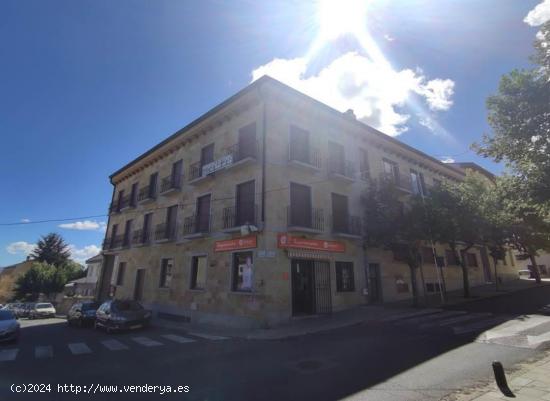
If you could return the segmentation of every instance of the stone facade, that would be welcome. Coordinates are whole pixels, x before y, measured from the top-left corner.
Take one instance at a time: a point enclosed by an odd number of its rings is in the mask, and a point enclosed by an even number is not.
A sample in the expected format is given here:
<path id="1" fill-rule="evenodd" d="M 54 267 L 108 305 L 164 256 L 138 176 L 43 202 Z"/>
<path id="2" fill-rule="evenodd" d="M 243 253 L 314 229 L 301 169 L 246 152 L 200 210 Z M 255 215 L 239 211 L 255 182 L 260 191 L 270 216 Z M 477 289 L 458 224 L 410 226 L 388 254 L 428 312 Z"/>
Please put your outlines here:
<path id="1" fill-rule="evenodd" d="M 25 274 L 31 267 L 35 260 L 28 260 L 23 262 L 13 265 L 5 267 L 0 271 L 0 303 L 4 304 L 11 300 L 14 295 L 14 291 L 17 279 Z"/>
<path id="2" fill-rule="evenodd" d="M 463 179 L 463 171 L 444 164 L 358 121 L 349 113 L 342 114 L 267 77 L 257 81 L 112 175 L 113 199 L 104 248 L 103 274 L 99 284 L 99 297 L 137 298 L 160 314 L 198 322 L 208 322 L 239 326 L 267 326 L 282 323 L 299 314 L 336 311 L 367 303 L 369 283 L 377 282 L 378 302 L 411 298 L 409 267 L 395 260 L 391 252 L 375 249 L 364 250 L 360 237 L 362 226 L 361 198 L 371 178 L 387 177 L 388 162 L 400 167 L 390 175 L 399 181 L 404 196 L 417 190 L 425 191 L 439 181 Z M 257 239 L 251 249 L 215 251 L 218 242 L 251 236 Z M 302 239 L 317 240 L 310 249 L 288 248 L 278 240 L 279 233 Z M 443 267 L 447 289 L 461 288 L 461 272 L 458 266 Z M 480 251 L 475 249 L 478 267 L 471 266 L 471 285 L 486 283 L 489 278 L 482 266 Z M 432 262 L 423 267 L 425 282 L 433 284 L 439 282 Z M 147 199 L 146 188 L 156 172 L 158 191 L 152 200 Z M 251 290 L 241 290 L 246 280 L 249 261 L 252 265 Z M 236 186 L 248 182 L 247 203 L 238 202 L 243 196 Z M 239 139 L 243 131 L 253 132 L 255 139 L 244 143 Z M 410 172 L 417 172 L 424 183 L 413 186 Z M 152 213 L 147 236 L 142 231 L 147 213 Z M 336 251 L 324 251 L 325 241 L 334 241 Z M 245 224 L 239 223 L 239 211 L 247 208 Z M 199 164 L 201 157 L 210 162 L 203 170 Z M 348 207 L 333 207 L 337 201 Z M 180 171 L 177 163 L 180 159 L 184 166 Z M 440 247 L 437 255 L 444 255 L 444 248 Z M 304 270 L 316 270 L 310 277 Z M 299 298 L 309 305 L 297 304 Z M 213 174 L 200 174 L 217 169 Z"/>

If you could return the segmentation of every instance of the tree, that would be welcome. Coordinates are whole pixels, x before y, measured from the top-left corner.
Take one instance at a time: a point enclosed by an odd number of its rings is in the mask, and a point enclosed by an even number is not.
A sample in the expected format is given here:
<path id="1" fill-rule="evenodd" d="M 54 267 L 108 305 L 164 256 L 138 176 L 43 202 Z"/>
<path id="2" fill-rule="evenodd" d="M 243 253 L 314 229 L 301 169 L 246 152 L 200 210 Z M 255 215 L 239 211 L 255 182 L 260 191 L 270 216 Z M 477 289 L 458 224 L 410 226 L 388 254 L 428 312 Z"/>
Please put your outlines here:
<path id="1" fill-rule="evenodd" d="M 515 70 L 502 77 L 497 93 L 487 99 L 488 118 L 492 129 L 492 135 L 483 135 L 482 144 L 472 145 L 480 155 L 493 158 L 497 162 L 504 161 L 513 173 L 525 181 L 525 189 L 529 191 L 537 202 L 541 203 L 548 211 L 550 207 L 550 21 L 543 25 L 535 43 L 535 54 L 531 60 L 537 65 L 531 70 Z"/>
<path id="2" fill-rule="evenodd" d="M 55 293 L 61 292 L 67 282 L 77 279 L 83 276 L 84 272 L 82 266 L 70 260 L 59 266 L 55 266 L 44 262 L 35 262 L 25 274 L 17 279 L 14 299 L 22 299 L 32 301 L 36 301 L 41 293 L 48 296 Z"/>
<path id="3" fill-rule="evenodd" d="M 479 201 L 478 194 L 488 184 L 481 180 L 478 174 L 467 174 L 465 181 L 460 183 L 443 184 L 438 187 L 432 189 L 429 197 L 425 198 L 425 207 L 427 218 L 427 222 L 433 240 L 441 244 L 447 244 L 461 267 L 463 280 L 463 294 L 466 299 L 470 296 L 469 279 L 466 255 L 467 251 L 482 241 L 482 234 L 483 220 L 480 215 L 477 204 Z M 459 245 L 461 248 L 459 253 Z"/>
<path id="4" fill-rule="evenodd" d="M 41 238 L 32 252 L 30 256 L 35 260 L 56 266 L 60 266 L 68 261 L 70 256 L 70 252 L 69 247 L 58 233 L 49 233 Z"/>
<path id="5" fill-rule="evenodd" d="M 395 186 L 391 182 L 383 181 L 379 182 L 373 181 L 370 186 L 364 198 L 365 222 L 368 229 L 365 236 L 366 247 L 377 247 L 393 251 L 397 258 L 405 262 L 409 266 L 414 307 L 418 305 L 418 290 L 416 273 L 421 264 L 421 254 L 422 240 L 428 237 L 425 216 L 422 206 L 422 200 L 418 197 L 414 197 L 406 204 L 400 200 L 399 194 Z"/>

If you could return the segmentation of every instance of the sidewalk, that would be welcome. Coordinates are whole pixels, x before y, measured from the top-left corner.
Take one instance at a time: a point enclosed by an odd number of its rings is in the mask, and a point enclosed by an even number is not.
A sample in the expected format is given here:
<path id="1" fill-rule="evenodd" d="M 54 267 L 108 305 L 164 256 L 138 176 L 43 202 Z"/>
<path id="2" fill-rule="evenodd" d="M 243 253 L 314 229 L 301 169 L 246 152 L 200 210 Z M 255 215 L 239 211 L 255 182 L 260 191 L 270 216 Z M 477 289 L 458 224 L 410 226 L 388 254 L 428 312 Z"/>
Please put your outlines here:
<path id="1" fill-rule="evenodd" d="M 187 332 L 198 332 L 212 335 L 259 340 L 277 340 L 337 329 L 377 320 L 386 317 L 394 311 L 413 310 L 411 300 L 375 305 L 366 305 L 328 315 L 315 316 L 293 319 L 287 323 L 274 328 L 264 329 L 240 329 L 189 323 L 177 323 L 156 318 L 153 324 L 160 327 L 183 330 Z M 533 281 L 525 280 L 516 280 L 511 282 L 500 285 L 500 291 L 496 292 L 493 284 L 471 288 L 472 297 L 467 299 L 462 297 L 462 291 L 448 292 L 448 300 L 445 306 L 455 305 L 508 294 L 519 291 L 527 290 L 536 286 Z M 442 306 L 439 302 L 433 301 L 421 307 L 428 308 L 438 308 Z M 550 285 L 550 279 L 548 279 L 540 285 Z"/>
<path id="2" fill-rule="evenodd" d="M 541 353 L 538 359 L 527 361 L 509 368 L 505 367 L 506 374 L 509 387 L 515 395 L 515 398 L 510 398 L 505 396 L 501 393 L 493 380 L 479 385 L 450 394 L 442 399 L 442 401 L 489 401 L 504 400 L 533 401 L 550 400 L 550 350 Z"/>

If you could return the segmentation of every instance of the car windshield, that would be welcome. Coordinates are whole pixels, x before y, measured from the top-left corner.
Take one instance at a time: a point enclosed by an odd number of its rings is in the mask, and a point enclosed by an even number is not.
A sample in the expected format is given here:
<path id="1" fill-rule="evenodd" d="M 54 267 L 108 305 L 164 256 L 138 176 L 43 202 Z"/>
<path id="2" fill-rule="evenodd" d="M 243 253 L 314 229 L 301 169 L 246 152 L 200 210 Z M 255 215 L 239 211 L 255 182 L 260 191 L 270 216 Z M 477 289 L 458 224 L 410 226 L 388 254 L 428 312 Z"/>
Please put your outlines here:
<path id="1" fill-rule="evenodd" d="M 142 310 L 143 308 L 139 303 L 130 301 L 121 301 L 113 304 L 116 310 L 121 311 L 135 311 Z"/>
<path id="2" fill-rule="evenodd" d="M 82 305 L 82 310 L 94 310 L 98 309 L 99 305 L 98 303 L 86 303 Z"/>
<path id="3" fill-rule="evenodd" d="M 41 303 L 36 305 L 36 309 L 40 309 L 53 308 L 53 305 L 50 303 Z"/>
<path id="4" fill-rule="evenodd" d="M 15 318 L 12 312 L 7 310 L 0 310 L 0 321 L 11 320 L 15 319 Z"/>

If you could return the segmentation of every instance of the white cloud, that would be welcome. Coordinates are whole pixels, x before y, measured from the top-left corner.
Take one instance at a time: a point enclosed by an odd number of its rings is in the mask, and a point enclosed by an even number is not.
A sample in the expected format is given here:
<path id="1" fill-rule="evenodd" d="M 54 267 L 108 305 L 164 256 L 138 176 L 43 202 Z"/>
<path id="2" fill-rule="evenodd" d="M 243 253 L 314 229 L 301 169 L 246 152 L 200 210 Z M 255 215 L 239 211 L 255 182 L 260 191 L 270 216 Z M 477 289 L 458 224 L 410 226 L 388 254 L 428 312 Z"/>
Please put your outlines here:
<path id="1" fill-rule="evenodd" d="M 22 254 L 26 256 L 32 252 L 36 245 L 23 241 L 19 241 L 11 243 L 6 247 L 6 251 L 11 254 L 15 255 L 20 254 Z"/>
<path id="2" fill-rule="evenodd" d="M 106 227 L 106 222 L 99 222 L 87 220 L 82 221 L 77 221 L 73 223 L 67 223 L 58 225 L 60 228 L 76 230 L 95 230 L 104 231 Z"/>
<path id="3" fill-rule="evenodd" d="M 412 94 L 419 95 L 432 110 L 447 110 L 451 107 L 454 88 L 454 81 L 447 79 L 428 80 L 421 70 L 404 69 L 398 72 L 386 63 L 374 62 L 372 59 L 354 52 L 350 52 L 340 56 L 323 67 L 316 75 L 306 76 L 308 65 L 308 59 L 304 57 L 292 59 L 276 59 L 253 70 L 252 80 L 268 75 L 342 112 L 352 108 L 359 119 L 389 135 L 395 136 L 408 130 L 406 124 L 410 117 L 403 109 Z"/>
<path id="4" fill-rule="evenodd" d="M 31 222 L 31 220 L 26 218 L 22 219 L 21 220 L 22 223 L 27 223 Z"/>
<path id="5" fill-rule="evenodd" d="M 531 26 L 539 26 L 550 20 L 550 0 L 544 0 L 528 13 L 526 17 L 524 18 L 524 22 Z"/>
<path id="6" fill-rule="evenodd" d="M 102 249 L 98 246 L 94 245 L 90 245 L 79 248 L 73 244 L 69 245 L 69 249 L 71 253 L 71 259 L 79 263 L 84 264 L 85 260 L 86 260 L 98 254 Z"/>
<path id="7" fill-rule="evenodd" d="M 443 157 L 439 160 L 441 160 L 441 162 L 446 163 L 454 163 L 455 161 L 455 159 L 449 156 L 445 156 L 447 157 Z"/>
<path id="8" fill-rule="evenodd" d="M 388 34 L 384 34 L 384 39 L 388 41 L 388 42 L 392 42 L 396 39 L 395 38 Z"/>

